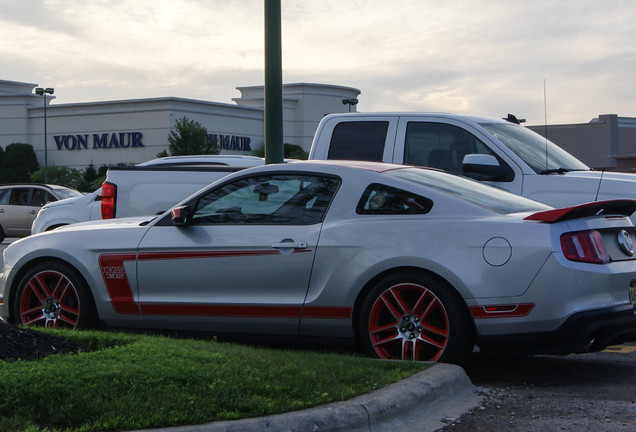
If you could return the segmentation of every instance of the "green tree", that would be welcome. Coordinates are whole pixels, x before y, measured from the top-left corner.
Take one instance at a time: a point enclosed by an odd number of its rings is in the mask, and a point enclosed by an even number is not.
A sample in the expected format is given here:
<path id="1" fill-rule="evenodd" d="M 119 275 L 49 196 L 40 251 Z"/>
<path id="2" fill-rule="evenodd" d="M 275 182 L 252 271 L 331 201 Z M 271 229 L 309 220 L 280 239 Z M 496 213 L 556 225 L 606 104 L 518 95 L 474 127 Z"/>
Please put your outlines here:
<path id="1" fill-rule="evenodd" d="M 219 154 L 219 148 L 216 140 L 212 140 L 208 134 L 206 128 L 196 121 L 184 117 L 176 121 L 175 127 L 170 133 L 168 137 L 169 146 L 168 148 L 169 154 L 163 154 L 163 156 L 172 155 L 174 156 L 179 155 Z"/>
<path id="2" fill-rule="evenodd" d="M 5 148 L 4 157 L 0 166 L 0 183 L 15 182 L 25 182 L 29 181 L 31 173 L 38 169 L 38 164 L 36 156 L 32 146 L 28 144 L 16 143 L 12 143 Z"/>
<path id="3" fill-rule="evenodd" d="M 295 159 L 308 160 L 309 153 L 304 151 L 299 145 L 293 144 L 284 144 L 284 158 Z M 259 157 L 265 157 L 265 149 L 261 148 L 253 151 L 252 155 Z"/>
<path id="4" fill-rule="evenodd" d="M 92 183 L 96 180 L 98 176 L 97 171 L 92 163 L 84 170 L 83 177 L 83 178 L 87 185 L 91 184 Z"/>
<path id="5" fill-rule="evenodd" d="M 87 191 L 88 184 L 84 180 L 82 172 L 74 168 L 49 165 L 48 168 L 48 183 L 70 187 L 82 191 Z M 40 183 L 44 182 L 44 167 L 41 167 L 30 175 L 30 181 Z"/>

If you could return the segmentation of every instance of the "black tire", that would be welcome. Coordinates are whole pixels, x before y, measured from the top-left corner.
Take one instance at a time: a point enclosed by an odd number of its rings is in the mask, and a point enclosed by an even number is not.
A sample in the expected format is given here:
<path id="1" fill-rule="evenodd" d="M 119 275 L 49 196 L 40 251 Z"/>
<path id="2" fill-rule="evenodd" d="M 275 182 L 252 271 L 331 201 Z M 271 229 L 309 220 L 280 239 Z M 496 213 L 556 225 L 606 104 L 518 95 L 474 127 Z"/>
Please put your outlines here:
<path id="1" fill-rule="evenodd" d="M 3 230 L 1 226 L 0 227 L 0 243 L 5 240 L 5 235 Z"/>
<path id="2" fill-rule="evenodd" d="M 67 264 L 56 261 L 44 261 L 30 268 L 20 280 L 14 300 L 14 312 L 15 322 L 20 325 L 31 326 L 60 328 L 81 329 L 94 328 L 99 323 L 93 298 L 84 280 L 74 268 Z"/>
<path id="3" fill-rule="evenodd" d="M 413 271 L 405 271 L 387 276 L 374 285 L 363 302 L 359 319 L 359 332 L 361 345 L 368 355 L 385 359 L 416 360 L 464 364 L 472 351 L 474 344 L 474 333 L 472 324 L 464 306 L 456 292 L 433 276 Z"/>

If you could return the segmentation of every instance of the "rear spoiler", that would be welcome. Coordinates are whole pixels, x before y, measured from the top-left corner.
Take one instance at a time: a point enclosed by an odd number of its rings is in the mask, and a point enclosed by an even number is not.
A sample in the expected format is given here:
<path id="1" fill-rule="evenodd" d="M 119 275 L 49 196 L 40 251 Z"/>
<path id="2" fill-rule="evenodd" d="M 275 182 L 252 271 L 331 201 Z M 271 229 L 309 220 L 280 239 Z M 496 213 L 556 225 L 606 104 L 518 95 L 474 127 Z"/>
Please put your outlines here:
<path id="1" fill-rule="evenodd" d="M 524 218 L 524 220 L 531 220 L 549 223 L 553 223 L 568 220 L 592 216 L 631 216 L 636 210 L 636 200 L 620 199 L 622 200 L 611 200 L 591 202 L 575 206 L 545 211 L 535 213 Z"/>

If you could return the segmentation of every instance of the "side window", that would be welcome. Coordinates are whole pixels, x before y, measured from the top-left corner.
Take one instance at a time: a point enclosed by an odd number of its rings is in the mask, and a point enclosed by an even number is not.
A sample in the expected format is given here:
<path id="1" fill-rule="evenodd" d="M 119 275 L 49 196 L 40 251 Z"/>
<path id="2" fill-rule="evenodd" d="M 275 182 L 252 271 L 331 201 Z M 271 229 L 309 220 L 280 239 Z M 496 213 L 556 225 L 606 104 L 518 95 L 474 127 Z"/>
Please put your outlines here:
<path id="1" fill-rule="evenodd" d="M 384 215 L 393 214 L 397 215 L 418 214 L 425 214 L 429 212 L 433 205 L 433 201 L 427 198 L 399 189 L 379 184 L 371 184 L 366 189 L 357 205 L 356 212 L 363 215 Z"/>
<path id="2" fill-rule="evenodd" d="M 337 124 L 333 131 L 328 154 L 328 159 L 345 160 L 382 161 L 389 123 L 385 121 L 363 121 L 359 122 L 345 122 Z"/>
<path id="3" fill-rule="evenodd" d="M 29 188 L 15 188 L 11 190 L 9 201 L 9 205 L 15 205 L 26 206 L 28 201 L 29 192 Z"/>
<path id="4" fill-rule="evenodd" d="M 193 224 L 274 224 L 307 225 L 321 222 L 340 183 L 336 178 L 301 175 L 274 175 L 272 176 L 260 176 L 241 179 L 213 190 L 199 199 L 193 217 Z"/>
<path id="5" fill-rule="evenodd" d="M 482 141 L 467 131 L 457 126 L 441 123 L 409 122 L 406 129 L 404 163 L 413 165 L 433 167 L 455 174 L 462 174 L 462 167 L 463 159 L 466 154 L 484 154 L 495 155 Z"/>
<path id="6" fill-rule="evenodd" d="M 32 198 L 31 205 L 40 207 L 49 202 L 56 201 L 57 199 L 47 191 L 40 189 L 32 189 Z"/>
<path id="7" fill-rule="evenodd" d="M 4 190 L 0 190 L 0 205 L 7 205 L 9 202 L 10 193 L 10 189 L 2 189 Z"/>

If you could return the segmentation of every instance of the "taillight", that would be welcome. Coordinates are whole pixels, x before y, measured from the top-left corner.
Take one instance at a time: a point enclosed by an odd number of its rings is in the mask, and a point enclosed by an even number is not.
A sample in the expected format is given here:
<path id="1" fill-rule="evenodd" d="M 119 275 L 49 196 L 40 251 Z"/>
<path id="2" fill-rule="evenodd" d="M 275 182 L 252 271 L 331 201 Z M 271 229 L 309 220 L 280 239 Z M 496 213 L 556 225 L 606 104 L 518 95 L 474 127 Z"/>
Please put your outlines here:
<path id="1" fill-rule="evenodd" d="M 609 256 L 604 246 L 601 234 L 595 230 L 583 231 L 563 234 L 560 239 L 561 247 L 564 255 L 568 260 L 598 264 L 603 264 L 609 262 Z"/>
<path id="2" fill-rule="evenodd" d="M 108 219 L 115 217 L 116 192 L 117 186 L 111 183 L 105 182 L 102 184 L 101 195 L 101 213 L 102 219 Z"/>

